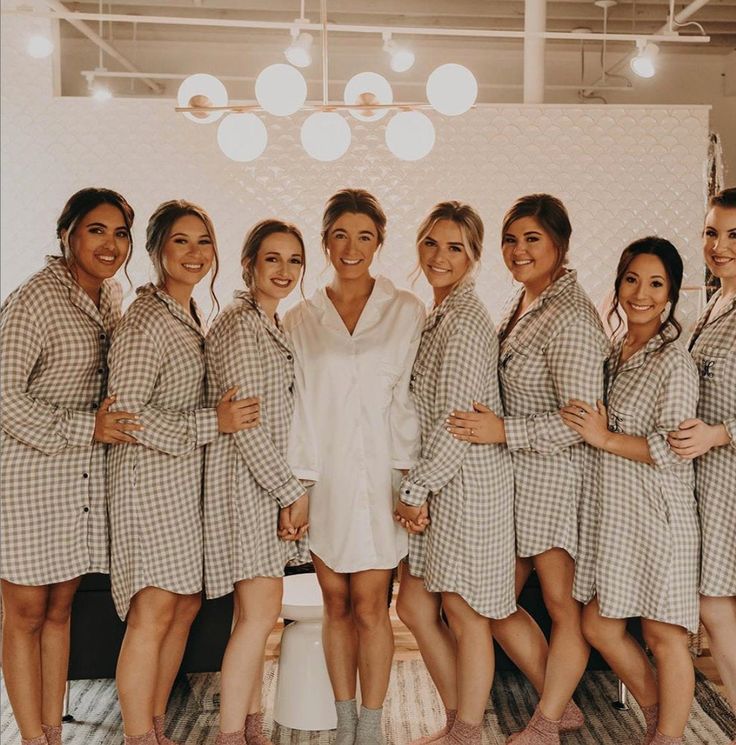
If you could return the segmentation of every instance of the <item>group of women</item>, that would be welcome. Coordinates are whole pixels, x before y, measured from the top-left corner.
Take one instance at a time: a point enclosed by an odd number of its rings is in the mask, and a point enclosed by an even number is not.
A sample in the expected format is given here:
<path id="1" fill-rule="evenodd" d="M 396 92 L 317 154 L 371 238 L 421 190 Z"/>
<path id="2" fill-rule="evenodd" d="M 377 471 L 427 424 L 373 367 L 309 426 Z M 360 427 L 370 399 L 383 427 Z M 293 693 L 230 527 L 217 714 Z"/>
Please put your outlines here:
<path id="1" fill-rule="evenodd" d="M 394 646 L 386 602 L 396 566 L 401 576 L 397 612 L 412 632 L 448 714 L 445 728 L 419 742 L 440 745 L 478 744 L 494 672 L 494 637 L 539 692 L 539 705 L 515 745 L 555 745 L 585 720 L 572 698 L 593 644 L 636 698 L 646 719 L 642 744 L 682 743 L 695 685 L 687 633 L 703 622 L 732 706 L 736 698 L 736 189 L 727 189 L 710 200 L 703 235 L 704 262 L 720 283 L 686 347 L 676 313 L 683 275 L 682 259 L 669 240 L 647 236 L 626 247 L 619 260 L 609 318 L 612 339 L 567 262 L 571 228 L 563 203 L 546 193 L 522 197 L 506 212 L 500 236 L 504 262 L 518 285 L 496 330 L 473 285 L 483 253 L 484 226 L 474 207 L 453 200 L 434 205 L 417 230 L 418 263 L 435 299 L 428 314 L 416 296 L 371 273 L 371 263 L 384 242 L 387 218 L 375 197 L 360 189 L 343 189 L 328 200 L 322 222 L 322 247 L 334 270 L 330 282 L 279 319 L 278 303 L 302 285 L 306 254 L 300 229 L 279 219 L 262 220 L 248 232 L 240 255 L 244 286 L 208 329 L 191 291 L 209 274 L 211 293 L 219 266 L 214 226 L 203 208 L 182 200 L 163 203 L 149 219 L 145 242 L 155 275 L 121 317 L 121 290 L 113 275 L 130 260 L 133 211 L 121 194 L 91 187 L 71 196 L 56 225 L 61 252 L 7 298 L 2 308 L 2 570 L 4 678 L 24 745 L 60 745 L 72 599 L 83 574 L 109 571 L 116 610 L 128 622 L 116 672 L 126 745 L 173 745 L 163 732 L 166 705 L 203 592 L 211 599 L 235 591 L 235 623 L 222 665 L 219 745 L 268 745 L 259 708 L 264 646 L 280 610 L 284 566 L 312 560 L 324 597 L 324 651 L 338 713 L 336 745 L 378 745 Z M 531 572 L 536 571 L 552 622 L 550 641 L 516 600 Z M 630 617 L 638 617 L 657 669 L 626 629 Z"/>

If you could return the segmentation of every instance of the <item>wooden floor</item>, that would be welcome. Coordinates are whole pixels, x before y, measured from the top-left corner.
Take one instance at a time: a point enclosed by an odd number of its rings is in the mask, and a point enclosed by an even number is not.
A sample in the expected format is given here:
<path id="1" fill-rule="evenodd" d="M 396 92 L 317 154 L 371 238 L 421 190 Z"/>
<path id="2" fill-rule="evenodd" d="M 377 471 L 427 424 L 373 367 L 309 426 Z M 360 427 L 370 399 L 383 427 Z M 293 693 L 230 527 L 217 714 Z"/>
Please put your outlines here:
<path id="1" fill-rule="evenodd" d="M 420 655 L 416 642 L 412 634 L 400 620 L 397 615 L 395 609 L 395 597 L 390 609 L 390 615 L 395 641 L 395 659 L 404 660 L 419 659 Z M 723 685 L 707 646 L 707 637 L 704 641 L 702 654 L 695 659 L 695 666 L 710 680 L 715 683 L 721 693 L 725 697 L 725 691 Z M 279 654 L 280 639 L 283 628 L 283 622 L 279 621 L 270 635 L 267 643 L 266 654 L 266 659 L 277 659 Z"/>

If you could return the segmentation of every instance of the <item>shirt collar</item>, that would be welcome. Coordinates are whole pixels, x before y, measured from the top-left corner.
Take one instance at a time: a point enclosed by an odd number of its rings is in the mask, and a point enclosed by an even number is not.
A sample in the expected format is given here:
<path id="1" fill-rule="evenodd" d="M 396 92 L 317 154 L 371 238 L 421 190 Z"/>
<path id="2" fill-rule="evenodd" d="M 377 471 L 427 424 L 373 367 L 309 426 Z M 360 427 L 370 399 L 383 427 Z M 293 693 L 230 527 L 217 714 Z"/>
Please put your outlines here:
<path id="1" fill-rule="evenodd" d="M 190 313 L 187 312 L 175 299 L 169 295 L 162 289 L 151 283 L 148 283 L 136 289 L 137 296 L 152 295 L 162 302 L 170 313 L 176 318 L 197 332 L 200 336 L 204 337 L 206 330 L 206 326 L 204 318 L 200 308 L 193 298 L 190 301 L 200 323 L 197 323 Z"/>

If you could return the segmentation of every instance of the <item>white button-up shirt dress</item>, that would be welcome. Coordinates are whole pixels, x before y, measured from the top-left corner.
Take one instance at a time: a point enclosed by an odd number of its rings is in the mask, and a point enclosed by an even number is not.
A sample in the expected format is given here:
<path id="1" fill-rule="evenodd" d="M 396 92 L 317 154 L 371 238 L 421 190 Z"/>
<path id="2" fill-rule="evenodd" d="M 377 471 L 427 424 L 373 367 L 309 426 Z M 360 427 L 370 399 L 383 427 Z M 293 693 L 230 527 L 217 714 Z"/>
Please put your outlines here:
<path id="1" fill-rule="evenodd" d="M 105 476 L 105 445 L 93 441 L 96 410 L 106 395 L 108 338 L 120 316 L 122 292 L 116 280 L 106 280 L 101 287 L 99 310 L 69 272 L 61 256 L 48 257 L 46 266 L 6 298 L 0 317 L 0 351 L 2 358 L 2 428 L 0 550 L 2 578 L 17 584 L 37 586 L 60 582 L 91 572 L 109 571 Z"/>
<path id="2" fill-rule="evenodd" d="M 316 481 L 310 492 L 309 547 L 332 571 L 343 573 L 395 567 L 407 552 L 407 532 L 393 520 L 395 475 L 391 469 L 409 469 L 415 462 L 419 448 L 419 423 L 409 392 L 409 381 L 425 315 L 422 302 L 410 292 L 397 289 L 387 278 L 379 277 L 351 336 L 323 287 L 285 315 L 284 324 L 296 351 L 297 401 L 289 448 L 289 461 L 297 477 Z"/>
<path id="3" fill-rule="evenodd" d="M 730 437 L 730 444 L 714 448 L 695 460 L 696 494 L 698 501 L 702 532 L 701 594 L 708 596 L 736 596 L 736 297 L 717 316 L 712 317 L 712 310 L 720 295 L 720 289 L 711 300 L 701 316 L 690 342 L 690 350 L 700 375 L 700 393 L 697 416 L 710 425 L 724 423 Z"/>

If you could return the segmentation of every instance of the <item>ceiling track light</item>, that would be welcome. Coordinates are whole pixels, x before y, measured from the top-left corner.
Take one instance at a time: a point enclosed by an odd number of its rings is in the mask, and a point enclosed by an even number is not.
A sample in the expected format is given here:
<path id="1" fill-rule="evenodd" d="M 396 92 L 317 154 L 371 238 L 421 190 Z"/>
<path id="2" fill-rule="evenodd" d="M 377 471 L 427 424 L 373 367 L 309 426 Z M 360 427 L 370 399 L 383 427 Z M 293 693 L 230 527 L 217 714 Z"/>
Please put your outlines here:
<path id="1" fill-rule="evenodd" d="M 384 42 L 383 47 L 383 51 L 387 52 L 390 56 L 390 67 L 395 72 L 406 72 L 414 65 L 415 59 L 414 53 L 407 46 L 398 44 L 392 37 L 391 31 L 384 31 L 382 37 Z"/>
<path id="2" fill-rule="evenodd" d="M 637 47 L 637 54 L 631 59 L 630 64 L 631 69 L 638 77 L 645 78 L 650 78 L 654 76 L 656 72 L 655 59 L 659 51 L 659 46 L 644 39 L 638 39 L 636 43 Z"/>
<path id="3" fill-rule="evenodd" d="M 288 62 L 296 67 L 303 68 L 308 67 L 312 62 L 312 55 L 311 50 L 313 43 L 313 36 L 307 32 L 300 32 L 298 26 L 294 26 L 291 30 L 292 42 L 284 52 L 284 54 Z"/>

